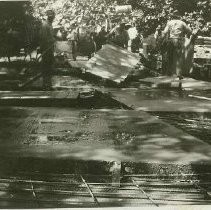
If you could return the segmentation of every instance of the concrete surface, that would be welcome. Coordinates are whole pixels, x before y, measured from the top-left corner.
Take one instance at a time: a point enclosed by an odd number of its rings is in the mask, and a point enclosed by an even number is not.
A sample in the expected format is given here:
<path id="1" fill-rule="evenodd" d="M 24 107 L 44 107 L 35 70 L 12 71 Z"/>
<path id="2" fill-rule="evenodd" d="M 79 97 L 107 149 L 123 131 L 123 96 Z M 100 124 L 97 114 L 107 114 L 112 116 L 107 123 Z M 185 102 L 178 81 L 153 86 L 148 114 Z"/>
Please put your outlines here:
<path id="1" fill-rule="evenodd" d="M 117 161 L 124 161 L 166 163 L 179 163 L 183 164 L 198 163 L 210 163 L 211 159 L 211 145 L 208 144 L 171 126 L 144 112 L 138 111 L 110 110 L 81 110 L 67 109 L 45 108 L 1 108 L 0 111 L 0 153 L 2 157 L 27 157 L 58 158 L 62 159 L 70 158 L 84 160 Z"/>
<path id="2" fill-rule="evenodd" d="M 197 80 L 190 78 L 185 78 L 181 80 L 183 90 L 211 90 L 211 83 L 209 82 L 198 80 Z M 177 78 L 173 77 L 165 76 L 159 76 L 161 77 L 156 77 L 141 79 L 138 81 L 141 83 L 147 84 L 153 87 L 157 87 L 160 84 L 166 84 L 175 82 L 179 82 Z"/>
<path id="3" fill-rule="evenodd" d="M 183 91 L 154 90 L 150 89 L 148 90 L 144 90 L 140 88 L 126 88 L 124 89 L 108 89 L 107 91 L 118 101 L 120 101 L 129 107 L 131 107 L 136 110 L 146 111 L 153 112 L 190 112 L 211 112 L 211 105 L 209 100 L 204 100 L 199 98 L 193 97 L 189 94 L 194 94 L 194 97 L 198 94 L 189 92 Z M 206 99 L 208 93 L 199 92 L 198 95 L 204 96 Z"/>

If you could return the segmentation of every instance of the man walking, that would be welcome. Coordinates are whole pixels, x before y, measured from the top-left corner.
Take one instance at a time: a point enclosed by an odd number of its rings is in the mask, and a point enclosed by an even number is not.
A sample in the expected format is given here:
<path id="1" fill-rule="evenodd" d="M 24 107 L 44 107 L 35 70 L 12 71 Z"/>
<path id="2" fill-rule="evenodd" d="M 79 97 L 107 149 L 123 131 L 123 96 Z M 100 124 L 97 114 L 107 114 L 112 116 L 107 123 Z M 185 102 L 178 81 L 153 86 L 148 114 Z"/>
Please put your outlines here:
<path id="1" fill-rule="evenodd" d="M 172 17 L 172 20 L 169 21 L 166 26 L 163 33 L 163 37 L 167 40 L 166 50 L 167 56 L 167 64 L 166 68 L 167 72 L 168 75 L 172 75 L 176 74 L 179 78 L 180 79 L 182 79 L 182 75 L 184 71 L 187 62 L 185 54 L 185 40 L 186 36 L 189 37 L 192 35 L 192 31 L 190 27 L 184 22 L 182 20 L 181 21 L 177 11 L 175 11 Z"/>
<path id="2" fill-rule="evenodd" d="M 52 86 L 52 77 L 54 61 L 54 45 L 55 41 L 54 36 L 52 24 L 55 17 L 55 15 L 54 11 L 50 10 L 48 10 L 46 14 L 47 16 L 47 20 L 44 22 L 43 23 L 40 32 L 40 48 L 42 56 L 42 65 L 43 85 L 43 89 L 46 90 L 51 90 Z"/>

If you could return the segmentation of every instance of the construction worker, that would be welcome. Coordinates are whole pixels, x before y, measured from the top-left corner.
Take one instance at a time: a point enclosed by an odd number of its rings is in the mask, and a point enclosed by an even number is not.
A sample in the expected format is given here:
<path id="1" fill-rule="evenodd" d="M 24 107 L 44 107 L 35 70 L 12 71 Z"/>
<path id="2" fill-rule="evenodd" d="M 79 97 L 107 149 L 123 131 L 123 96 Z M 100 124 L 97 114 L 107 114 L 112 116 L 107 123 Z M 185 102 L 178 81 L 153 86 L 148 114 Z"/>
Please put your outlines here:
<path id="1" fill-rule="evenodd" d="M 114 37 L 112 41 L 117 45 L 123 48 L 128 49 L 129 36 L 128 31 L 127 32 L 125 25 L 127 24 L 124 22 L 122 23 L 118 26 L 117 26 L 111 30 L 109 34 L 110 36 L 113 35 Z"/>
<path id="2" fill-rule="evenodd" d="M 104 26 L 102 26 L 101 29 L 97 35 L 95 39 L 96 45 L 96 49 L 97 51 L 101 49 L 103 45 L 105 45 L 107 40 L 107 36 L 108 32 L 106 31 L 106 27 Z"/>
<path id="3" fill-rule="evenodd" d="M 46 90 L 51 90 L 52 88 L 52 77 L 54 61 L 54 45 L 55 41 L 53 29 L 52 24 L 55 17 L 55 14 L 53 10 L 49 10 L 46 12 L 47 18 L 47 20 L 43 22 L 40 32 L 40 49 L 42 56 L 42 65 L 43 85 L 43 89 Z"/>
<path id="4" fill-rule="evenodd" d="M 166 68 L 168 76 L 169 75 L 174 75 L 176 74 L 179 79 L 182 79 L 182 75 L 184 71 L 184 69 L 186 65 L 185 48 L 185 39 L 186 37 L 190 37 L 192 35 L 192 31 L 190 27 L 184 22 L 181 20 L 177 10 L 173 14 L 172 19 L 167 24 L 163 32 L 163 36 L 165 40 L 167 40 L 166 48 L 167 58 L 166 56 L 167 61 L 166 64 L 167 64 Z"/>

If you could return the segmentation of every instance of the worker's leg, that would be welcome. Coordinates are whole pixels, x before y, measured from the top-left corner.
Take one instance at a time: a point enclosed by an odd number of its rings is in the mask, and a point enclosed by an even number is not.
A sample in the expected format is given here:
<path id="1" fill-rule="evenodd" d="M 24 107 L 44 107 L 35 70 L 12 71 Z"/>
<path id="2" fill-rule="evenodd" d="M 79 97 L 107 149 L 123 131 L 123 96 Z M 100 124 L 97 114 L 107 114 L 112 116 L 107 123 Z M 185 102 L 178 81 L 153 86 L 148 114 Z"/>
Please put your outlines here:
<path id="1" fill-rule="evenodd" d="M 52 72 L 53 71 L 49 70 L 45 77 L 45 86 L 47 90 L 50 90 L 52 87 Z"/>
<path id="2" fill-rule="evenodd" d="M 186 37 L 185 41 L 184 52 L 185 57 L 184 61 L 185 63 L 184 67 L 185 67 L 183 70 L 183 75 L 186 76 L 190 74 L 193 70 L 193 65 L 194 49 L 194 43 L 191 39 L 187 39 Z"/>
<path id="3" fill-rule="evenodd" d="M 43 77 L 43 89 L 46 90 L 50 90 L 52 87 L 52 67 L 49 65 L 43 65 L 42 73 Z"/>
<path id="4" fill-rule="evenodd" d="M 50 90 L 52 87 L 52 79 L 53 69 L 54 57 L 52 53 L 50 54 L 45 54 L 47 55 L 43 56 L 42 61 L 42 67 L 43 83 L 43 89 L 48 90 Z"/>
<path id="5" fill-rule="evenodd" d="M 175 65 L 176 61 L 175 48 L 174 40 L 172 39 L 170 40 L 169 41 L 167 48 L 167 66 L 166 71 L 167 69 L 167 75 L 172 76 L 175 72 Z"/>
<path id="6" fill-rule="evenodd" d="M 164 44 L 161 44 L 160 49 L 162 57 L 162 75 L 167 75 L 168 65 L 167 67 L 168 59 L 168 45 L 166 41 Z"/>
<path id="7" fill-rule="evenodd" d="M 185 61 L 185 50 L 184 41 L 185 40 L 182 39 L 178 40 L 178 41 L 176 45 L 176 52 L 177 56 L 176 65 L 176 75 L 180 78 L 182 78 L 183 73 L 183 69 L 185 69 L 186 62 Z"/>
<path id="8" fill-rule="evenodd" d="M 182 70 L 184 59 L 184 55 L 182 46 L 181 41 L 182 40 L 178 39 L 174 38 L 175 39 L 171 39 L 171 47 L 169 49 L 169 67 L 168 72 L 169 70 L 169 75 L 175 75 L 179 76 L 182 75 Z"/>

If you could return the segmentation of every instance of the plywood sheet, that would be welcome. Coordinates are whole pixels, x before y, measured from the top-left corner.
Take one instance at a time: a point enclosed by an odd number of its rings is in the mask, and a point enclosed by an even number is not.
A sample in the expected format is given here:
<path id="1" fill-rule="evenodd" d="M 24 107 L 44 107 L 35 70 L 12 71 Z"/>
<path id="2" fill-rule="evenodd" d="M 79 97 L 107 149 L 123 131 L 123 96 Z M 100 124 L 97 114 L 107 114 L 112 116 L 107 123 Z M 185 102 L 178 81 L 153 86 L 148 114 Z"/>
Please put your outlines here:
<path id="1" fill-rule="evenodd" d="M 97 54 L 86 63 L 87 72 L 88 72 L 101 78 L 110 80 L 114 82 L 119 83 L 125 79 L 128 75 L 130 72 L 139 61 L 139 56 L 128 51 L 120 47 L 114 46 L 115 45 L 110 45 L 106 44 L 108 45 L 104 45 L 102 49 L 96 53 Z"/>

